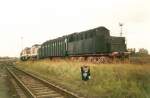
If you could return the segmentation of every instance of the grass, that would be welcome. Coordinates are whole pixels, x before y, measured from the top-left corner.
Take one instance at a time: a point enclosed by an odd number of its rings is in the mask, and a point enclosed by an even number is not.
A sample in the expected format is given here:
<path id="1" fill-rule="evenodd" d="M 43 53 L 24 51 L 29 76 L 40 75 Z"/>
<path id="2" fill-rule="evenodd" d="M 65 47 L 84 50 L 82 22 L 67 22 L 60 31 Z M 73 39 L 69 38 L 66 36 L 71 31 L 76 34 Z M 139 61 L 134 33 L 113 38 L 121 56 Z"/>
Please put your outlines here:
<path id="1" fill-rule="evenodd" d="M 68 89 L 78 93 L 87 97 L 85 98 L 150 98 L 150 66 L 148 65 L 122 64 L 95 64 L 84 62 L 72 62 L 68 60 L 51 61 L 47 59 L 47 60 L 32 61 L 22 62 L 16 62 L 17 66 L 26 70 L 37 74 L 54 81 L 54 82 L 66 87 Z M 83 82 L 81 79 L 80 70 L 81 65 L 85 65 L 84 64 L 90 65 L 91 71 L 91 78 L 92 79 L 87 82 Z"/>
<path id="2" fill-rule="evenodd" d="M 150 56 L 136 56 L 129 58 L 131 59 L 131 63 L 136 64 L 150 64 Z"/>

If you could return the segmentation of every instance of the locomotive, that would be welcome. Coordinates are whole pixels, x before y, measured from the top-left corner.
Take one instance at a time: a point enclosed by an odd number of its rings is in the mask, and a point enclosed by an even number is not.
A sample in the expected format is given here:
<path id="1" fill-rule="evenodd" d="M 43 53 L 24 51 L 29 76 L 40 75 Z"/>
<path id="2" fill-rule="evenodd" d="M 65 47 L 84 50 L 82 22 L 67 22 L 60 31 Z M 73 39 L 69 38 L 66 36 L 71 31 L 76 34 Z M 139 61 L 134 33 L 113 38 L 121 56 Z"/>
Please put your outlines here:
<path id="1" fill-rule="evenodd" d="M 40 45 L 36 44 L 34 45 L 30 48 L 31 47 L 27 47 L 21 51 L 20 55 L 20 59 L 23 61 L 25 61 L 29 59 L 37 59 L 38 55 L 38 50 L 40 47 Z"/>
<path id="2" fill-rule="evenodd" d="M 87 60 L 92 62 L 96 62 L 101 63 L 110 62 L 115 58 L 128 58 L 129 52 L 128 54 L 125 40 L 125 37 L 122 37 L 110 36 L 110 31 L 105 27 L 101 26 L 96 28 L 80 32 L 73 33 L 71 34 L 56 38 L 56 39 L 49 40 L 43 43 L 39 49 L 38 50 L 38 56 L 37 54 L 38 59 L 48 58 L 52 58 L 51 59 L 59 57 L 60 58 L 67 58 L 75 60 L 81 60 L 79 61 Z"/>
<path id="3" fill-rule="evenodd" d="M 29 59 L 30 57 L 30 53 L 31 55 L 30 50 L 32 48 L 27 47 L 21 51 L 20 55 L 20 59 L 23 61 L 25 61 Z"/>

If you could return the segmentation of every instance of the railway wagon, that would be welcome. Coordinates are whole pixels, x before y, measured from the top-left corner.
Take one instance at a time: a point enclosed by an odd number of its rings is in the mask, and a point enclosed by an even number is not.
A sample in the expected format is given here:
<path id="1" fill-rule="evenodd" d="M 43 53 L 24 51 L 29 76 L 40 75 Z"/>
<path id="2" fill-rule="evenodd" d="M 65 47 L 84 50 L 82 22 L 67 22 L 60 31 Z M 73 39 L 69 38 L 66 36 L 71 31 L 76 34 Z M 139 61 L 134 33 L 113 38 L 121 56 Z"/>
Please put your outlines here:
<path id="1" fill-rule="evenodd" d="M 92 29 L 86 31 L 73 33 L 69 35 L 68 35 L 44 42 L 38 52 L 39 52 L 39 58 L 46 58 L 51 57 L 49 58 L 60 57 L 68 57 L 72 59 L 86 60 L 100 62 L 107 62 L 108 60 L 108 58 L 117 57 L 124 57 L 127 51 L 126 47 L 125 38 L 126 37 L 120 37 L 110 36 L 110 32 L 107 28 L 103 27 L 100 27 Z"/>
<path id="2" fill-rule="evenodd" d="M 41 47 L 38 52 L 39 52 L 39 58 L 56 57 L 63 57 L 67 55 L 66 50 L 67 46 L 66 48 L 66 43 L 68 42 L 65 42 L 66 38 L 66 36 L 62 36 L 64 37 L 60 37 L 52 40 L 49 40 L 45 42 L 41 45 Z"/>
<path id="3" fill-rule="evenodd" d="M 107 53 L 109 52 L 108 50 L 107 43 L 108 45 L 109 34 L 109 30 L 104 27 L 100 27 L 100 28 L 93 29 L 86 31 L 85 31 L 78 33 L 74 34 L 73 37 L 69 37 L 72 36 L 73 35 L 68 36 L 69 38 L 68 45 L 68 55 L 72 56 L 83 55 L 103 53 Z"/>

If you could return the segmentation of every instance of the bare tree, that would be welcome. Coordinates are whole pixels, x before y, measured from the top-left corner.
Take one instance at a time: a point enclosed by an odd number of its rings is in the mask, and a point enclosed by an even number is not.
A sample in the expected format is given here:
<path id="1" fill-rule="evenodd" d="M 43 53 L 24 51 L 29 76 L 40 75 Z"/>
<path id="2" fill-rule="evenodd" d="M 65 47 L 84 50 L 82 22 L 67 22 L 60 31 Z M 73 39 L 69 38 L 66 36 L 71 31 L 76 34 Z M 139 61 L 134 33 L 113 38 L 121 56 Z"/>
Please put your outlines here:
<path id="1" fill-rule="evenodd" d="M 148 55 L 148 50 L 144 48 L 140 48 L 138 52 L 137 53 L 138 55 L 143 56 Z"/>

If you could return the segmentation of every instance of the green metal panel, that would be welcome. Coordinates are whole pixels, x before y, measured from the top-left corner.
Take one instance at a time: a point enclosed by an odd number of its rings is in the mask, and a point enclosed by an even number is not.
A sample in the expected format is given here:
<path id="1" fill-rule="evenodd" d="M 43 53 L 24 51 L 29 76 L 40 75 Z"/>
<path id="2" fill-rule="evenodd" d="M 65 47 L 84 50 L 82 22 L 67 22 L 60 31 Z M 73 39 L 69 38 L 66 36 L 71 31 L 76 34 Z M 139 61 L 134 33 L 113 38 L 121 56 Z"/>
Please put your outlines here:
<path id="1" fill-rule="evenodd" d="M 56 55 L 59 56 L 58 53 L 59 51 L 58 40 L 57 38 L 56 44 L 56 48 L 57 50 Z"/>
<path id="2" fill-rule="evenodd" d="M 42 49 L 43 45 L 41 45 L 40 54 L 41 54 L 40 57 L 41 59 L 43 55 Z"/>
<path id="3" fill-rule="evenodd" d="M 41 48 L 39 48 L 38 51 L 38 58 L 41 58 Z"/>
<path id="4" fill-rule="evenodd" d="M 89 53 L 93 53 L 93 42 L 92 38 L 91 38 L 84 40 L 84 44 L 83 42 L 84 46 L 83 44 L 84 48 L 83 47 L 84 50 L 83 51 L 85 52 L 83 53 L 91 54 Z"/>
<path id="5" fill-rule="evenodd" d="M 107 45 L 107 39 L 103 37 L 98 36 L 96 37 L 95 38 L 95 49 L 94 49 L 96 53 L 107 53 L 108 52 Z"/>
<path id="6" fill-rule="evenodd" d="M 42 45 L 42 58 L 44 58 L 44 45 Z"/>
<path id="7" fill-rule="evenodd" d="M 54 56 L 56 56 L 56 50 L 57 52 L 56 45 L 56 41 L 55 39 L 54 50 Z"/>
<path id="8" fill-rule="evenodd" d="M 61 56 L 59 54 L 59 37 L 57 40 L 57 56 Z"/>
<path id="9" fill-rule="evenodd" d="M 54 41 L 52 41 L 52 56 L 54 56 Z"/>
<path id="10" fill-rule="evenodd" d="M 50 42 L 49 41 L 49 56 L 51 56 L 51 51 L 50 53 L 51 49 L 50 50 L 51 46 Z"/>
<path id="11" fill-rule="evenodd" d="M 64 49 L 63 53 L 64 51 L 63 55 L 64 53 L 63 57 L 64 56 L 68 55 L 65 53 L 67 53 L 66 48 L 67 50 L 66 46 L 67 42 L 66 37 L 63 37 Z"/>
<path id="12" fill-rule="evenodd" d="M 46 49 L 46 45 L 44 43 L 44 57 L 46 57 L 46 51 L 47 53 Z"/>
<path id="13" fill-rule="evenodd" d="M 56 55 L 59 56 L 58 53 L 59 51 L 58 40 L 57 38 L 56 44 L 56 48 L 57 50 Z"/>
<path id="14" fill-rule="evenodd" d="M 46 56 L 46 45 L 44 43 L 44 59 Z"/>
<path id="15" fill-rule="evenodd" d="M 97 36 L 109 37 L 110 35 L 110 33 L 108 29 L 104 27 L 101 27 L 94 29 L 96 33 L 96 37 Z"/>
<path id="16" fill-rule="evenodd" d="M 84 46 L 83 40 L 79 40 L 78 43 L 77 47 L 78 45 L 78 54 L 83 54 L 83 46 L 84 48 L 83 44 Z"/>
<path id="17" fill-rule="evenodd" d="M 45 43 L 43 46 L 43 59 L 45 56 Z"/>
<path id="18" fill-rule="evenodd" d="M 50 56 L 50 42 L 48 42 L 48 56 Z"/>
<path id="19" fill-rule="evenodd" d="M 55 40 L 55 56 L 57 56 L 57 40 Z"/>
<path id="20" fill-rule="evenodd" d="M 61 48 L 60 43 L 60 38 L 59 38 L 57 43 L 58 45 L 57 44 L 58 48 L 58 53 L 57 51 L 59 57 L 60 56 L 61 56 L 60 52 Z"/>
<path id="21" fill-rule="evenodd" d="M 55 46 L 54 53 L 55 53 L 54 56 L 57 56 L 57 44 L 56 43 L 57 43 L 55 39 Z"/>
<path id="22" fill-rule="evenodd" d="M 55 42 L 53 40 L 53 56 L 55 56 Z"/>
<path id="23" fill-rule="evenodd" d="M 49 55 L 49 50 L 48 52 L 49 49 L 49 45 L 47 41 L 47 58 Z"/>
<path id="24" fill-rule="evenodd" d="M 51 55 L 51 48 L 50 50 L 51 46 L 50 41 L 49 43 L 49 50 L 48 48 L 49 54 L 49 58 Z"/>
<path id="25" fill-rule="evenodd" d="M 50 56 L 52 56 L 52 42 L 50 40 Z"/>
<path id="26" fill-rule="evenodd" d="M 44 45 L 42 45 L 42 58 L 44 58 Z"/>
<path id="27" fill-rule="evenodd" d="M 51 40 L 51 56 L 53 56 L 53 42 Z"/>
<path id="28" fill-rule="evenodd" d="M 58 40 L 56 40 L 56 56 L 58 56 Z"/>
<path id="29" fill-rule="evenodd" d="M 54 56 L 56 56 L 56 50 L 57 52 L 56 45 L 56 39 L 54 42 Z"/>
<path id="30" fill-rule="evenodd" d="M 65 56 L 65 42 L 63 38 L 62 43 L 62 55 Z"/>
<path id="31" fill-rule="evenodd" d="M 73 42 L 69 42 L 68 45 L 68 54 L 71 55 L 73 54 Z"/>
<path id="32" fill-rule="evenodd" d="M 53 56 L 53 42 L 52 40 L 51 47 L 51 56 Z"/>
<path id="33" fill-rule="evenodd" d="M 72 54 L 74 55 L 75 54 L 75 50 L 76 46 L 75 45 L 75 41 L 72 42 L 73 47 Z"/>
<path id="34" fill-rule="evenodd" d="M 48 44 L 46 42 L 46 57 L 48 57 Z"/>
<path id="35" fill-rule="evenodd" d="M 49 44 L 47 42 L 47 57 L 49 57 Z"/>
<path id="36" fill-rule="evenodd" d="M 61 37 L 59 40 L 59 54 L 61 57 Z"/>
<path id="37" fill-rule="evenodd" d="M 57 39 L 55 42 L 55 50 L 56 48 L 55 56 L 57 56 Z"/>
<path id="38" fill-rule="evenodd" d="M 46 48 L 44 43 L 44 51 L 43 49 L 44 55 L 44 59 L 46 56 Z"/>
<path id="39" fill-rule="evenodd" d="M 61 40 L 61 54 L 63 57 L 63 40 Z"/>
<path id="40" fill-rule="evenodd" d="M 47 57 L 49 57 L 49 43 L 47 41 Z"/>
<path id="41" fill-rule="evenodd" d="M 60 42 L 61 49 L 60 47 L 61 56 L 63 56 L 63 40 L 61 38 L 61 44 Z"/>
<path id="42" fill-rule="evenodd" d="M 123 37 L 110 37 L 110 52 L 117 52 L 115 51 L 119 52 L 123 52 L 127 50 L 126 49 L 125 38 Z"/>
<path id="43" fill-rule="evenodd" d="M 54 56 L 56 56 L 56 41 L 54 39 L 54 50 L 53 53 L 54 51 Z"/>
<path id="44" fill-rule="evenodd" d="M 49 56 L 51 56 L 51 40 L 49 43 Z"/>
<path id="45" fill-rule="evenodd" d="M 42 58 L 42 49 L 40 47 L 39 52 L 39 58 Z"/>
<path id="46" fill-rule="evenodd" d="M 61 38 L 59 41 L 59 55 L 62 56 L 61 53 Z"/>
<path id="47" fill-rule="evenodd" d="M 46 49 L 47 53 L 46 52 L 46 57 L 48 57 L 48 42 L 46 45 Z"/>
<path id="48" fill-rule="evenodd" d="M 55 56 L 55 41 L 53 41 L 53 56 Z"/>

